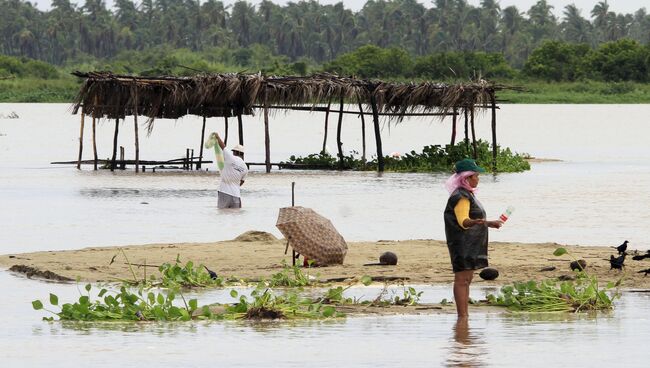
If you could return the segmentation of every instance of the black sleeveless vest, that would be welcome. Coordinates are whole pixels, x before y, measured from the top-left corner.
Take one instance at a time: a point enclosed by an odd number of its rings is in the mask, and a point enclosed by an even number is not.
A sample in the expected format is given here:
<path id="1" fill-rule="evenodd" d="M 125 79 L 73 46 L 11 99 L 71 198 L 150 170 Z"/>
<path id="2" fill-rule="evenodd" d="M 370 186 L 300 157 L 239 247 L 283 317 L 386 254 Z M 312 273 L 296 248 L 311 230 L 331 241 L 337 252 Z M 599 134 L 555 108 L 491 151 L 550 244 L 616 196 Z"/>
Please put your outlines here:
<path id="1" fill-rule="evenodd" d="M 470 202 L 469 218 L 474 219 L 486 219 L 486 212 L 481 204 L 472 193 L 463 188 L 459 188 L 451 194 L 448 200 L 444 215 L 446 237 L 452 265 L 454 272 L 466 270 L 473 270 L 483 268 L 488 266 L 487 250 L 488 242 L 488 229 L 486 225 L 477 225 L 464 230 L 458 223 L 454 210 L 456 205 L 461 198 L 467 198 Z"/>

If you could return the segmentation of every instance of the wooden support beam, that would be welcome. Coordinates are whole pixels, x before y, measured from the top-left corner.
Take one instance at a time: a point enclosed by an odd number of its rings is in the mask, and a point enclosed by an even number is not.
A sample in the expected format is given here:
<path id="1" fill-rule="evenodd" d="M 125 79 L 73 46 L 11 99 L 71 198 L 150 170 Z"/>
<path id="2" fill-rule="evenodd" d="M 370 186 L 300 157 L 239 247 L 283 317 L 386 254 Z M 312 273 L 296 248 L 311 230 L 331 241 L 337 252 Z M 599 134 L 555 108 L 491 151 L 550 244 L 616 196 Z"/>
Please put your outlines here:
<path id="1" fill-rule="evenodd" d="M 120 146 L 120 170 L 124 170 L 125 168 L 125 150 L 123 146 Z"/>
<path id="2" fill-rule="evenodd" d="M 115 120 L 115 128 L 113 142 L 113 151 L 111 163 L 110 168 L 111 171 L 114 171 L 116 166 L 117 148 L 119 129 L 119 118 Z"/>
<path id="3" fill-rule="evenodd" d="M 197 164 L 196 168 L 197 170 L 201 169 L 201 162 L 203 158 L 203 153 L 205 134 L 206 122 L 206 118 L 207 117 L 203 116 L 202 128 L 201 133 L 201 139 L 199 147 L 200 147 L 199 152 L 199 161 Z"/>
<path id="4" fill-rule="evenodd" d="M 379 123 L 379 116 L 376 101 L 374 94 L 371 94 L 371 105 L 372 111 L 376 145 L 378 165 L 378 172 L 383 172 L 385 167 L 384 158 L 382 148 L 382 144 Z"/>
<path id="5" fill-rule="evenodd" d="M 472 138 L 473 154 L 473 158 L 476 160 L 478 157 L 478 152 L 476 136 L 475 130 L 474 117 L 474 108 L 473 108 L 471 109 L 470 110 L 470 119 Z"/>
<path id="6" fill-rule="evenodd" d="M 497 171 L 497 143 L 496 120 L 496 104 L 494 92 L 490 93 L 491 106 L 492 118 L 491 126 L 492 124 L 492 154 L 493 158 L 492 163 L 493 172 L 496 173 Z"/>
<path id="7" fill-rule="evenodd" d="M 270 152 L 270 145 L 269 122 L 269 115 L 267 97 L 265 91 L 264 102 L 264 117 L 265 139 L 265 159 L 266 173 L 270 173 L 271 169 Z"/>
<path id="8" fill-rule="evenodd" d="M 343 170 L 343 156 L 341 136 L 343 116 L 344 102 L 344 100 L 342 96 L 340 99 L 340 109 L 337 127 L 337 140 L 338 160 L 338 164 L 339 170 Z"/>
<path id="9" fill-rule="evenodd" d="M 93 152 L 94 158 L 93 163 L 94 167 L 93 170 L 98 170 L 98 158 L 96 140 L 96 119 L 93 115 L 92 120 L 92 136 Z"/>
<path id="10" fill-rule="evenodd" d="M 224 122 L 225 126 L 224 128 L 225 136 L 224 143 L 226 146 L 228 141 L 229 129 L 228 118 L 226 115 L 224 118 Z"/>
<path id="11" fill-rule="evenodd" d="M 339 110 L 332 110 L 328 107 L 310 106 L 283 106 L 268 106 L 269 109 L 293 110 L 296 111 L 322 112 L 326 112 L 339 113 Z M 410 117 L 414 117 L 421 116 L 419 117 L 434 116 L 448 116 L 453 114 L 451 113 L 400 113 L 382 112 L 378 112 L 378 116 Z M 359 115 L 358 111 L 345 110 L 343 113 L 346 114 L 350 114 Z M 263 106 L 253 105 L 252 108 L 263 108 Z"/>
<path id="12" fill-rule="evenodd" d="M 457 122 L 457 115 L 456 113 L 457 109 L 455 106 L 453 109 L 452 123 L 452 127 L 451 140 L 450 145 L 453 146 L 455 145 L 456 136 L 457 126 L 456 128 Z"/>
<path id="13" fill-rule="evenodd" d="M 325 153 L 326 152 L 326 148 L 328 132 L 328 122 L 330 110 L 331 102 L 331 97 L 325 111 L 324 135 L 323 142 L 321 153 Z"/>
<path id="14" fill-rule="evenodd" d="M 135 145 L 135 172 L 138 173 L 140 168 L 139 163 L 139 138 L 138 115 L 138 101 L 137 88 L 134 93 L 135 94 L 134 101 L 134 123 Z"/>
<path id="15" fill-rule="evenodd" d="M 240 145 L 244 145 L 243 123 L 241 113 L 237 115 L 238 123 L 238 127 L 239 143 Z"/>
<path id="16" fill-rule="evenodd" d="M 365 125 L 365 121 L 363 108 L 361 102 L 358 103 L 359 109 L 361 121 L 362 125 L 361 124 L 362 140 L 362 161 L 365 165 L 366 159 L 366 146 Z"/>
<path id="17" fill-rule="evenodd" d="M 84 122 L 84 120 L 85 114 L 82 108 L 80 126 L 79 147 L 78 160 L 77 169 L 81 170 L 80 169 L 81 165 L 80 163 L 82 159 L 83 145 Z"/>

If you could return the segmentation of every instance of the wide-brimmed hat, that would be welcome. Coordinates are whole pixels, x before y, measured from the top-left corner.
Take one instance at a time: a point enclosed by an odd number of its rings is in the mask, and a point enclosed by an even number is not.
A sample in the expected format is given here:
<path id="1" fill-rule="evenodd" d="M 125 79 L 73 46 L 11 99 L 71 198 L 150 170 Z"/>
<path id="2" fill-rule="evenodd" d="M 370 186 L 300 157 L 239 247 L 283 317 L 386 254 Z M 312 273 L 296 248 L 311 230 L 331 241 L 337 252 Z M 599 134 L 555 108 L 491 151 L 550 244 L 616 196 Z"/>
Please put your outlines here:
<path id="1" fill-rule="evenodd" d="M 244 150 L 244 146 L 239 144 L 232 148 L 232 151 L 237 151 L 242 153 L 246 152 Z"/>
<path id="2" fill-rule="evenodd" d="M 456 162 L 455 167 L 455 171 L 456 173 L 460 173 L 468 171 L 478 172 L 482 173 L 486 171 L 485 169 L 481 167 L 476 164 L 475 160 L 467 158 L 460 161 Z"/>

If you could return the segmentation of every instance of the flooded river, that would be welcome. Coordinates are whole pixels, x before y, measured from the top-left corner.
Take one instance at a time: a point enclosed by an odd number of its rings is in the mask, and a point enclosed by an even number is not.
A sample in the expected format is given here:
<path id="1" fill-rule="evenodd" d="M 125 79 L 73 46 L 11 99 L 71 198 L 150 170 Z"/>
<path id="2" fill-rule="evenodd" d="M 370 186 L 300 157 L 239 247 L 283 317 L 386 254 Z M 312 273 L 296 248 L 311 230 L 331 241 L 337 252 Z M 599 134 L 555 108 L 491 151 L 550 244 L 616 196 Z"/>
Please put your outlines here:
<path id="1" fill-rule="evenodd" d="M 419 238 L 445 239 L 441 213 L 448 196 L 442 186 L 445 174 L 337 173 L 280 171 L 251 173 L 242 190 L 244 209 L 236 212 L 216 210 L 217 175 L 212 165 L 203 173 L 171 172 L 143 173 L 76 170 L 71 166 L 53 166 L 50 162 L 76 159 L 79 128 L 78 117 L 69 115 L 67 104 L 0 104 L 3 117 L 15 112 L 18 119 L 0 119 L 0 254 L 143 243 L 229 240 L 250 228 L 280 234 L 274 227 L 278 208 L 291 204 L 290 183 L 296 182 L 296 204 L 314 208 L 330 219 L 348 240 L 410 239 Z M 607 365 L 644 366 L 645 343 L 650 337 L 650 294 L 626 293 L 612 313 L 593 316 L 524 316 L 496 313 L 474 313 L 467 329 L 455 327 L 455 315 L 374 317 L 350 318 L 340 321 L 254 324 L 228 322 L 220 323 L 78 325 L 40 322 L 41 313 L 31 310 L 31 301 L 54 292 L 66 301 L 78 294 L 75 286 L 35 282 L 0 270 L 0 316 L 3 326 L 0 336 L 0 366 L 140 365 L 179 366 L 425 366 L 530 366 Z M 631 248 L 650 249 L 650 212 L 645 204 L 650 195 L 649 105 L 504 105 L 498 113 L 499 144 L 534 156 L 562 161 L 534 163 L 530 172 L 482 177 L 479 195 L 490 216 L 496 216 L 510 204 L 517 209 L 504 228 L 490 233 L 493 240 L 612 246 L 629 239 Z M 271 154 L 274 162 L 319 151 L 322 143 L 323 116 L 298 112 L 271 117 Z M 141 137 L 141 159 L 166 159 L 184 156 L 186 147 L 198 149 L 201 123 L 197 117 L 174 121 L 158 121 L 150 137 Z M 448 143 L 449 123 L 415 118 L 396 125 L 383 124 L 384 152 L 420 150 L 423 145 Z M 244 119 L 247 161 L 263 162 L 263 126 L 258 116 Z M 352 116 L 344 117 L 344 150 L 362 150 L 359 122 Z M 99 157 L 110 157 L 113 122 L 101 122 L 98 127 Z M 423 286 L 423 302 L 436 302 L 451 297 L 449 287 Z M 121 125 L 120 145 L 125 146 L 127 159 L 133 155 L 132 120 Z M 223 299 L 227 290 L 200 293 L 200 304 Z M 479 117 L 476 135 L 489 138 L 488 116 Z M 87 125 L 84 158 L 91 159 L 90 130 Z M 209 130 L 223 130 L 223 120 L 209 120 Z M 374 152 L 374 140 L 368 132 L 368 151 Z M 231 125 L 231 139 L 237 136 L 237 128 Z M 330 124 L 330 137 L 335 137 L 335 124 Z M 475 289 L 476 297 L 482 297 L 486 290 Z"/>

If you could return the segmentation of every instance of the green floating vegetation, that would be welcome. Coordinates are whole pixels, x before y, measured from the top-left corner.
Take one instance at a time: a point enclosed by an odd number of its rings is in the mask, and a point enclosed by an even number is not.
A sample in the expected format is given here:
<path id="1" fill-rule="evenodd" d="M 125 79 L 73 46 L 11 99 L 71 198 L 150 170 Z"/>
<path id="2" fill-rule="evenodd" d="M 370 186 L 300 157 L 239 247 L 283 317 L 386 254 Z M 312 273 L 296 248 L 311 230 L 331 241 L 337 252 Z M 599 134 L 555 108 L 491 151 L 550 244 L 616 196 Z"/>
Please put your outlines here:
<path id="1" fill-rule="evenodd" d="M 473 155 L 473 148 L 471 142 L 463 141 L 453 145 L 447 145 L 443 147 L 439 145 L 433 145 L 425 146 L 421 153 L 413 151 L 397 157 L 385 156 L 385 170 L 396 172 L 450 172 L 455 162 Z M 350 155 L 344 156 L 342 165 L 340 165 L 338 158 L 327 153 L 311 154 L 305 157 L 291 156 L 288 161 L 280 163 L 285 167 L 295 169 L 311 169 L 334 170 L 342 169 L 347 170 L 370 171 L 377 169 L 377 158 L 366 162 L 360 158 L 358 152 L 354 151 Z M 530 170 L 530 165 L 526 159 L 530 157 L 526 154 L 513 153 L 510 149 L 497 146 L 497 172 L 519 172 Z M 486 140 L 478 140 L 476 145 L 477 155 L 477 163 L 487 169 L 492 167 L 492 151 L 491 146 Z"/>
<path id="2" fill-rule="evenodd" d="M 88 283 L 85 287 L 86 295 L 82 294 L 75 303 L 66 303 L 60 306 L 60 311 L 56 312 L 46 308 L 40 300 L 33 301 L 32 305 L 35 310 L 45 310 L 55 315 L 61 320 L 88 321 L 116 320 L 149 321 L 155 320 L 160 321 L 187 321 L 191 319 L 198 307 L 197 299 L 190 299 L 187 303 L 180 293 L 185 307 L 178 307 L 173 304 L 178 292 L 171 290 L 166 293 L 146 291 L 142 286 L 135 293 L 123 285 L 117 292 L 102 288 L 97 295 L 97 299 L 93 299 L 91 293 L 92 286 Z M 51 306 L 59 307 L 59 299 L 57 295 L 51 293 L 49 299 Z M 44 317 L 43 320 L 52 321 L 54 317 Z"/>
<path id="3" fill-rule="evenodd" d="M 600 287 L 597 278 L 588 274 L 584 270 L 575 271 L 576 275 L 576 281 L 566 281 L 546 280 L 538 283 L 534 281 L 522 282 L 502 287 L 500 295 L 487 295 L 488 304 L 506 307 L 511 310 L 525 312 L 580 312 L 585 311 L 608 310 L 612 309 L 614 300 L 620 297 L 619 289 L 622 279 L 615 283 L 609 282 L 604 289 Z M 557 256 L 569 253 L 565 248 L 558 248 L 553 254 Z"/>
<path id="4" fill-rule="evenodd" d="M 47 321 L 53 321 L 55 315 L 60 320 L 85 321 L 178 321 L 201 320 L 246 319 L 318 319 L 344 317 L 343 313 L 337 311 L 336 306 L 347 305 L 385 306 L 392 305 L 417 305 L 422 292 L 402 284 L 402 295 L 391 295 L 387 297 L 388 285 L 386 284 L 380 294 L 373 301 L 360 301 L 356 299 L 344 297 L 344 292 L 353 286 L 329 288 L 322 296 L 308 297 L 303 296 L 301 286 L 309 285 L 309 277 L 304 275 L 299 267 L 289 267 L 285 265 L 284 270 L 268 279 L 259 281 L 250 296 L 242 295 L 236 290 L 230 290 L 230 296 L 237 301 L 230 304 L 213 304 L 200 306 L 197 299 L 186 299 L 181 291 L 182 282 L 166 283 L 174 287 L 163 291 L 151 291 L 152 286 L 141 284 L 136 289 L 123 284 L 117 292 L 102 288 L 94 299 L 91 285 L 87 284 L 77 301 L 60 305 L 58 296 L 50 293 L 49 300 L 51 306 L 61 308 L 57 311 L 45 307 L 43 302 L 39 300 L 32 301 L 32 305 L 35 310 L 44 310 L 54 315 L 42 318 Z M 361 284 L 368 285 L 372 282 L 371 277 L 365 276 L 360 279 Z M 270 285 L 288 286 L 278 293 L 274 291 Z M 174 304 L 178 296 L 182 302 L 181 306 Z"/>

